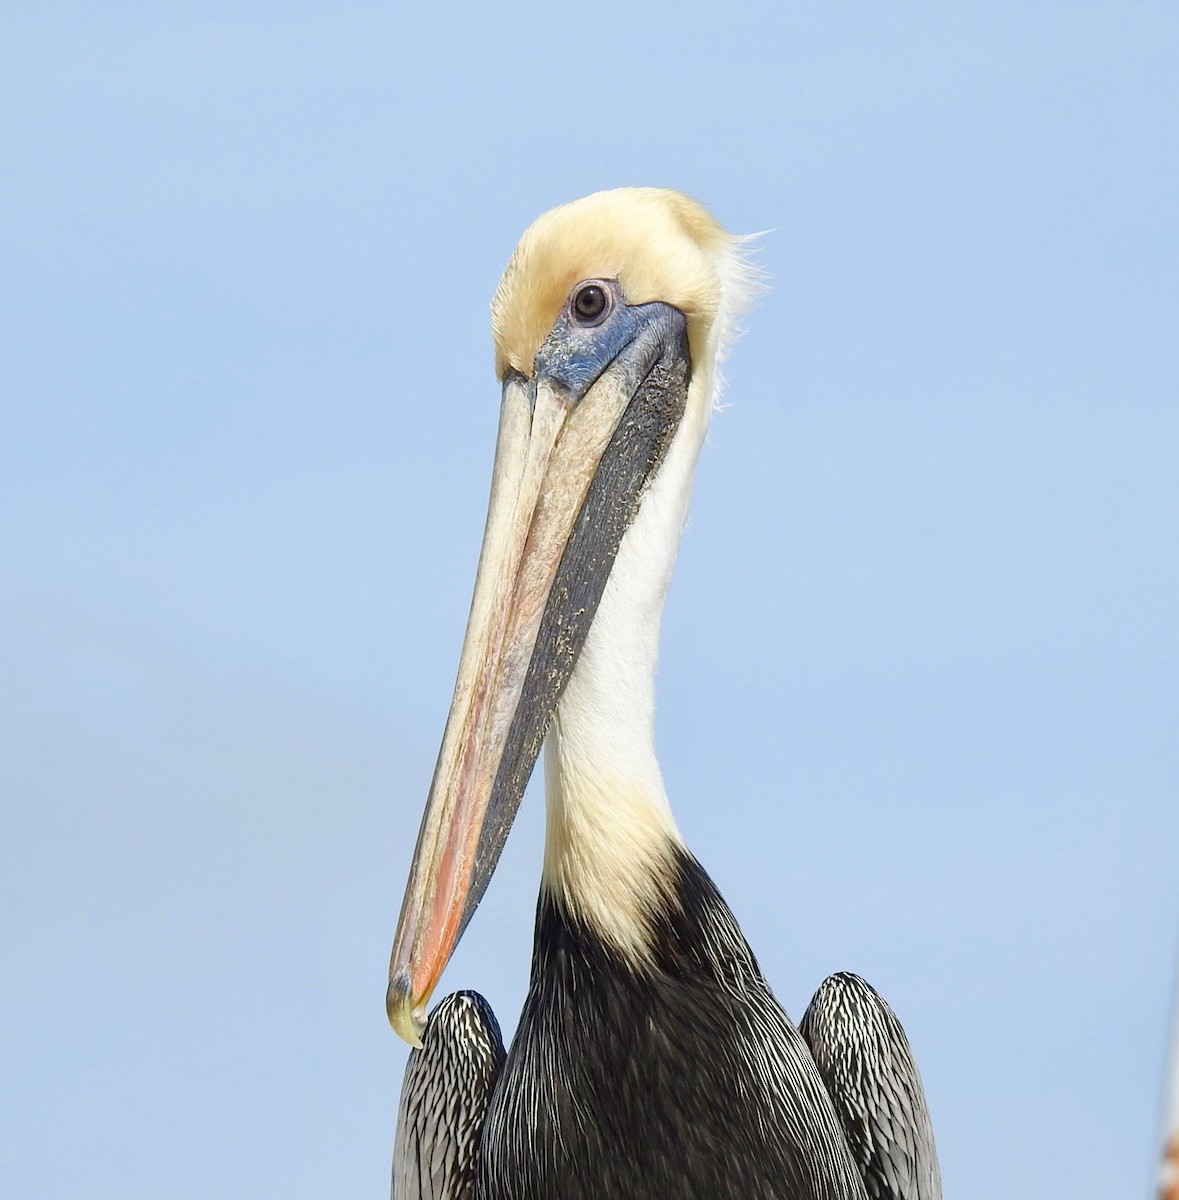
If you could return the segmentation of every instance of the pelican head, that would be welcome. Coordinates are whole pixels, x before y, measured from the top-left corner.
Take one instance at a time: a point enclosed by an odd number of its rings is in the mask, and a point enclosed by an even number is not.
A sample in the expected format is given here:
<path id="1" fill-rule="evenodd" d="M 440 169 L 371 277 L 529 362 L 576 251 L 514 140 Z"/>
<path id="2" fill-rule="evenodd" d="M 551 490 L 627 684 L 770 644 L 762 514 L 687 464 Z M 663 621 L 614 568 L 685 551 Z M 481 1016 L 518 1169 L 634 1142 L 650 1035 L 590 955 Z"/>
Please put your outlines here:
<path id="1" fill-rule="evenodd" d="M 406 1040 L 419 1045 L 429 997 L 490 879 L 549 727 L 565 715 L 585 729 L 578 743 L 594 761 L 620 753 L 629 763 L 613 771 L 614 782 L 643 796 L 672 835 L 650 737 L 654 664 L 663 602 L 687 508 L 693 471 L 717 389 L 717 366 L 749 289 L 750 272 L 739 245 L 702 206 L 680 192 L 639 187 L 598 193 L 545 213 L 527 230 L 509 261 L 491 308 L 502 404 L 488 516 L 455 691 L 420 831 L 393 951 L 386 1005 L 391 1023 Z M 562 877 L 558 851 L 546 849 L 546 876 Z M 623 919 L 616 937 L 627 940 Z"/>

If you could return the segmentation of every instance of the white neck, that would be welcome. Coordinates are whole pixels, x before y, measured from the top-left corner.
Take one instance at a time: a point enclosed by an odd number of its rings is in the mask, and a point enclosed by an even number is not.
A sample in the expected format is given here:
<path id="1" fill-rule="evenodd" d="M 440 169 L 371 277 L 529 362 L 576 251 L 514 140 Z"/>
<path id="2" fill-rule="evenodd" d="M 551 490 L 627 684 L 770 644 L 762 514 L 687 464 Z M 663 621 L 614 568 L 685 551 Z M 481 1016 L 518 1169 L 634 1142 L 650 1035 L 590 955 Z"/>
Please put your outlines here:
<path id="1" fill-rule="evenodd" d="M 684 419 L 621 544 L 595 618 L 555 716 L 546 745 L 545 764 L 547 820 L 543 883 L 572 913 L 630 957 L 641 961 L 649 956 L 650 915 L 669 890 L 675 849 L 682 845 L 665 792 L 654 746 L 654 684 L 662 613 L 679 540 L 687 516 L 694 470 L 711 407 L 711 381 L 706 377 L 693 382 Z"/>
<path id="2" fill-rule="evenodd" d="M 623 539 L 594 620 L 554 718 L 545 750 L 547 819 L 543 885 L 573 914 L 637 964 L 650 960 L 652 916 L 672 893 L 676 852 L 683 844 L 670 810 L 654 749 L 654 682 L 664 602 L 689 505 L 696 462 L 721 382 L 718 370 L 735 333 L 736 321 L 760 288 L 758 273 L 748 254 L 748 239 L 733 239 L 716 253 L 718 308 L 693 370 L 684 418 Z"/>

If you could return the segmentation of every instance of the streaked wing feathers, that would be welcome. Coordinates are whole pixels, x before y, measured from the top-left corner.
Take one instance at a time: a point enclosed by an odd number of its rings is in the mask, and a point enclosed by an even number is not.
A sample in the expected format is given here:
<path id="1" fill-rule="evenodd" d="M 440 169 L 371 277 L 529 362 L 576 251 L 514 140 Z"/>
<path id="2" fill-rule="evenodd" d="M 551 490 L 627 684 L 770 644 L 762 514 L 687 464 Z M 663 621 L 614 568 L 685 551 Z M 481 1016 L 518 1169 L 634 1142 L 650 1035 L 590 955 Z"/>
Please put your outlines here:
<path id="1" fill-rule="evenodd" d="M 871 1200 L 941 1200 L 941 1181 L 930 1119 L 920 1078 L 904 1031 L 890 1007 L 867 982 L 852 973 L 831 975 L 818 989 L 799 1026 L 831 1096 Z"/>
<path id="2" fill-rule="evenodd" d="M 431 1013 L 423 1039 L 423 1048 L 411 1051 L 402 1087 L 393 1165 L 392 1200 L 470 1200 L 479 1145 L 490 1095 L 500 1074 L 505 1056 L 500 1030 L 490 1007 L 480 994 L 466 990 L 448 995 Z"/>

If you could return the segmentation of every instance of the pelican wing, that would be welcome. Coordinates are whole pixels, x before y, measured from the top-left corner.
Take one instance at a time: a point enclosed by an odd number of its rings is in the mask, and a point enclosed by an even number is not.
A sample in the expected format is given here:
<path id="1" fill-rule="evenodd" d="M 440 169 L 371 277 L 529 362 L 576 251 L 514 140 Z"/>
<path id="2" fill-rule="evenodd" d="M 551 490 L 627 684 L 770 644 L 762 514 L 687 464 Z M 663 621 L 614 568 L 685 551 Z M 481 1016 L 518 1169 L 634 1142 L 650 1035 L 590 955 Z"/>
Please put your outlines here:
<path id="1" fill-rule="evenodd" d="M 892 1009 L 868 983 L 854 974 L 838 973 L 825 980 L 814 996 L 799 1026 L 833 1101 L 853 1155 L 863 1175 L 869 1200 L 942 1200 L 941 1181 L 930 1118 L 920 1078 L 907 1038 Z"/>
<path id="2" fill-rule="evenodd" d="M 479 1146 L 488 1104 L 506 1056 L 500 1030 L 491 1008 L 479 993 L 464 991 L 448 995 L 431 1014 L 420 1048 L 411 1052 L 402 1086 L 393 1167 L 392 1200 L 471 1200 Z"/>

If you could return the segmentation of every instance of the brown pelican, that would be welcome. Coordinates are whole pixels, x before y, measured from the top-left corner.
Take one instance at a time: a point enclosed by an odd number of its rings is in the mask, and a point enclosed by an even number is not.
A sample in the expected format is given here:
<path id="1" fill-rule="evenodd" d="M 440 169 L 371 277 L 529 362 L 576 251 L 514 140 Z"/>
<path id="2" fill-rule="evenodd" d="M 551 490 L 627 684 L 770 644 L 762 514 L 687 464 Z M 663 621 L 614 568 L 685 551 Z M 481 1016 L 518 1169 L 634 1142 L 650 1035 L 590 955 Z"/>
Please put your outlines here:
<path id="1" fill-rule="evenodd" d="M 754 284 L 744 245 L 687 195 L 658 189 L 623 189 L 594 195 L 543 214 L 523 236 L 495 293 L 492 316 L 502 406 L 488 518 L 455 693 L 414 857 L 391 962 L 387 1007 L 393 1027 L 414 1046 L 402 1093 L 394 1171 L 395 1200 L 473 1196 L 479 1200 L 724 1200 L 864 1200 L 864 1196 L 936 1200 L 941 1193 L 926 1103 L 905 1035 L 885 1002 L 856 975 L 835 974 L 822 985 L 797 1030 L 777 1003 L 728 907 L 676 830 L 653 747 L 654 676 L 662 611 L 700 450 L 719 386 L 718 366 Z M 474 992 L 452 994 L 426 1019 L 426 1004 L 491 875 L 543 742 L 545 746 L 546 838 L 529 995 L 506 1058 L 494 1016 Z"/>

